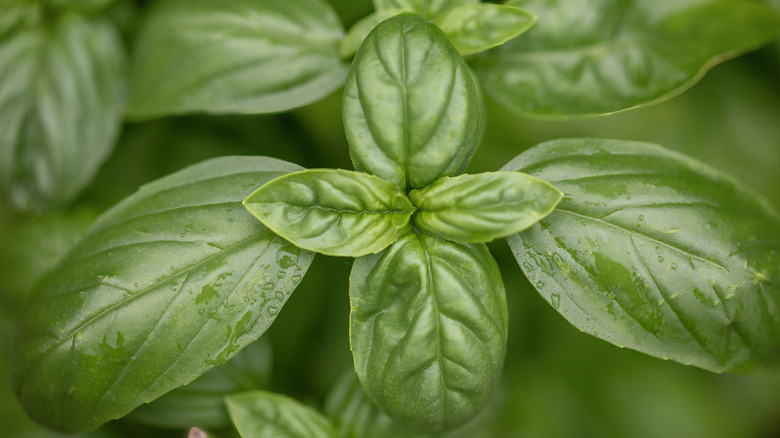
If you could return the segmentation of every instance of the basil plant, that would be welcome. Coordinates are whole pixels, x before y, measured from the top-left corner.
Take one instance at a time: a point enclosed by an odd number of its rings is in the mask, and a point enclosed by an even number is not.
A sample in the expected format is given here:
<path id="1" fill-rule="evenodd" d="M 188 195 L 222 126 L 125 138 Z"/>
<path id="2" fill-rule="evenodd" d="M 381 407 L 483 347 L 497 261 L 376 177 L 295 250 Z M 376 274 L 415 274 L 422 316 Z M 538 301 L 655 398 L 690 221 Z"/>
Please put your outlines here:
<path id="1" fill-rule="evenodd" d="M 342 103 L 344 126 L 354 169 L 307 169 L 272 157 L 216 157 L 148 184 L 100 216 L 62 262 L 44 281 L 17 328 L 11 381 L 18 398 L 32 418 L 66 433 L 90 430 L 129 414 L 156 419 L 147 402 L 177 404 L 174 389 L 206 380 L 222 386 L 216 365 L 245 363 L 306 273 L 316 254 L 354 258 L 349 279 L 349 339 L 357 381 L 346 382 L 345 399 L 360 390 L 382 413 L 374 431 L 346 432 L 321 413 L 291 398 L 256 389 L 224 397 L 225 414 L 240 436 L 336 437 L 341 436 L 417 436 L 455 431 L 479 414 L 492 398 L 501 376 L 510 330 L 504 281 L 486 243 L 505 237 L 519 265 L 542 297 L 576 328 L 619 346 L 717 372 L 753 373 L 780 369 L 780 217 L 766 202 L 739 183 L 700 162 L 652 144 L 587 138 L 562 139 L 538 144 L 494 172 L 466 174 L 485 125 L 479 82 L 524 110 L 554 117 L 567 109 L 558 102 L 570 89 L 548 86 L 541 70 L 524 71 L 533 56 L 547 57 L 555 44 L 544 27 L 525 43 L 513 42 L 490 55 L 463 60 L 524 32 L 537 18 L 517 7 L 465 1 L 375 1 L 378 10 L 344 35 L 328 33 L 329 13 L 311 29 L 307 51 L 274 46 L 282 58 L 301 67 L 299 77 L 269 75 L 266 89 L 238 100 L 248 76 L 235 76 L 231 87 L 195 88 L 208 65 L 196 66 L 163 94 L 155 95 L 153 77 L 168 67 L 150 41 L 182 3 L 164 2 L 150 18 L 138 49 L 156 70 L 139 61 L 133 66 L 129 114 L 140 118 L 196 110 L 221 90 L 217 111 L 250 111 L 256 105 L 275 112 L 317 99 L 339 85 L 346 67 L 339 57 L 355 56 L 346 74 Z M 605 99 L 573 98 L 569 114 L 602 113 L 661 98 L 700 73 L 700 63 L 682 66 L 667 58 L 678 82 L 644 90 L 641 97 L 617 94 L 617 84 L 603 81 Z M 543 11 L 560 2 L 514 1 Z M 298 23 L 316 19 L 320 2 L 305 0 L 311 12 Z M 238 38 L 225 43 L 237 50 L 249 43 L 237 29 Z M 218 2 L 190 2 L 194 11 L 217 7 Z M 256 6 L 284 12 L 284 1 Z M 565 70 L 563 55 L 546 68 Z M 270 58 L 251 67 L 273 71 Z M 627 56 L 634 49 L 618 45 L 620 52 L 604 56 Z M 669 42 L 662 39 L 655 51 L 662 57 Z M 526 104 L 512 97 L 530 89 Z M 507 28 L 485 24 L 500 16 Z M 699 60 L 710 59 L 709 50 L 698 50 Z M 678 36 L 666 22 L 669 41 Z"/>

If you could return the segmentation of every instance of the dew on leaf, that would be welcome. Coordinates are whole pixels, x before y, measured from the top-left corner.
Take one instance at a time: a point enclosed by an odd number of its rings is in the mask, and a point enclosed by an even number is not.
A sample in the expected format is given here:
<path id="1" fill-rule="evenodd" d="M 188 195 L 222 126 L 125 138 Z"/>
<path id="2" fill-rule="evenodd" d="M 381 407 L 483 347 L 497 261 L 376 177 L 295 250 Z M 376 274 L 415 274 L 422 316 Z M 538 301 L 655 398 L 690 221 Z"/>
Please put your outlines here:
<path id="1" fill-rule="evenodd" d="M 556 310 L 559 309 L 560 303 L 560 295 L 558 294 L 552 294 L 551 297 L 551 303 L 552 307 L 556 309 Z"/>
<path id="2" fill-rule="evenodd" d="M 658 256 L 658 261 L 659 263 L 663 263 L 664 261 L 664 257 L 662 256 Z"/>

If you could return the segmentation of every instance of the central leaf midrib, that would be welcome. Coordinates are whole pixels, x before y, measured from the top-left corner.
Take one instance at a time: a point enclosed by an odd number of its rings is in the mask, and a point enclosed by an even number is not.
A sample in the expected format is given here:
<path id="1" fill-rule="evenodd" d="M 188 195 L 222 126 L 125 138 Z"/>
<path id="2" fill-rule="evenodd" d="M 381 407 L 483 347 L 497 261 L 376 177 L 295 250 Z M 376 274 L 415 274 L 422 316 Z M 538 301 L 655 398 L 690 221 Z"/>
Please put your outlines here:
<path id="1" fill-rule="evenodd" d="M 403 213 L 413 213 L 417 210 L 414 208 L 408 210 L 387 210 L 383 211 L 375 210 L 364 210 L 360 211 L 347 209 L 340 209 L 332 207 L 327 207 L 319 205 L 302 205 L 284 201 L 279 201 L 268 204 L 275 204 L 285 206 L 291 206 L 309 210 L 307 209 L 312 209 L 328 211 L 340 214 L 348 214 L 361 215 L 365 214 L 388 215 Z"/>

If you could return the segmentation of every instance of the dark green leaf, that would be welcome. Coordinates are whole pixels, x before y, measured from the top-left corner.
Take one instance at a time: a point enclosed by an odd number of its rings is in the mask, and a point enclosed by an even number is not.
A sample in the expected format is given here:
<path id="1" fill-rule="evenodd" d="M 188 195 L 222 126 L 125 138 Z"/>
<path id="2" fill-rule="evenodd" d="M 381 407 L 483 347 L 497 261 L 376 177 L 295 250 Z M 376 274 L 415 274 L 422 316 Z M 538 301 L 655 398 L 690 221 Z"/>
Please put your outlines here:
<path id="1" fill-rule="evenodd" d="M 452 178 L 443 178 L 436 181 L 428 187 L 410 192 L 409 197 L 418 210 L 413 217 L 415 225 L 419 228 L 448 239 L 465 243 L 488 242 L 526 229 L 551 212 L 562 196 L 561 192 L 549 184 L 537 178 L 517 172 L 493 172 L 474 175 L 463 175 Z"/>
<path id="2" fill-rule="evenodd" d="M 45 0 L 48 5 L 70 11 L 90 12 L 99 11 L 116 0 Z"/>
<path id="3" fill-rule="evenodd" d="M 758 369 L 777 369 L 780 364 L 780 219 L 765 203 L 740 185 L 700 163 L 654 145 L 613 140 L 573 139 L 546 142 L 518 156 L 504 168 L 526 172 L 557 185 L 566 195 L 554 212 L 533 227 L 508 239 L 521 267 L 543 297 L 577 328 L 615 344 L 714 371 L 751 372 Z"/>
<path id="4" fill-rule="evenodd" d="M 231 418 L 242 438 L 336 438 L 337 436 L 327 419 L 317 411 L 294 400 L 278 394 L 259 391 L 255 391 L 224 397 Z"/>
<path id="5" fill-rule="evenodd" d="M 463 5 L 476 3 L 480 0 L 374 0 L 374 5 L 377 10 L 386 10 L 399 9 L 405 11 L 410 12 L 432 19 L 437 18 L 451 9 Z"/>
<path id="6" fill-rule="evenodd" d="M 696 82 L 715 64 L 757 47 L 778 35 L 780 31 L 780 15 L 769 6 L 755 2 L 726 0 L 665 0 L 649 1 L 601 0 L 586 2 L 574 2 L 563 0 L 515 0 L 512 4 L 534 12 L 540 17 L 538 24 L 524 36 L 504 45 L 478 63 L 477 72 L 489 94 L 504 106 L 528 115 L 543 117 L 581 117 L 609 113 L 666 99 L 682 92 Z"/>
<path id="7" fill-rule="evenodd" d="M 483 244 L 471 245 L 442 240 L 430 235 L 411 232 L 402 237 L 381 254 L 356 259 L 350 278 L 350 339 L 356 371 L 368 396 L 387 414 L 403 423 L 431 432 L 438 432 L 458 427 L 476 415 L 489 399 L 499 379 L 504 358 L 507 332 L 507 309 L 503 285 L 497 264 Z"/>
<path id="8" fill-rule="evenodd" d="M 244 201 L 244 206 L 270 229 L 299 247 L 329 255 L 356 257 L 381 251 L 409 229 L 409 220 L 415 209 L 399 188 L 373 175 L 351 171 L 330 169 L 315 169 L 290 174 L 274 180 L 259 188 Z"/>
<path id="9" fill-rule="evenodd" d="M 67 203 L 90 181 L 113 147 L 123 109 L 124 57 L 117 33 L 110 23 L 99 21 L 87 21 L 72 15 L 66 15 L 48 27 L 23 26 L 0 39 L 0 186 L 12 205 L 19 209 L 38 210 Z"/>
<path id="10" fill-rule="evenodd" d="M 512 6 L 481 3 L 474 3 L 455 8 L 446 13 L 439 21 L 441 28 L 447 35 L 460 53 L 464 56 L 480 52 L 502 44 L 511 39 L 516 37 L 531 28 L 536 21 L 536 16 L 522 9 Z"/>
<path id="11" fill-rule="evenodd" d="M 245 346 L 257 339 L 270 325 L 312 261 L 312 255 L 293 246 L 263 227 L 240 203 L 257 185 L 301 167 L 266 157 L 225 157 L 200 163 L 145 186 L 100 217 L 60 265 L 44 281 L 17 330 L 12 381 L 19 400 L 32 417 L 53 428 L 65 431 L 92 430 L 106 421 L 117 418 L 175 388 L 188 383 L 212 367 L 224 363 Z"/>
<path id="12" fill-rule="evenodd" d="M 324 411 L 331 419 L 340 438 L 423 438 L 427 436 L 411 430 L 399 424 L 380 411 L 374 403 L 366 396 L 354 371 L 350 369 L 337 381 L 326 399 Z"/>
<path id="13" fill-rule="evenodd" d="M 262 1 L 240 0 L 169 0 L 161 2 L 151 12 L 136 47 L 131 75 L 131 93 L 128 112 L 131 117 L 144 118 L 195 111 L 218 113 L 264 113 L 282 111 L 308 104 L 324 97 L 343 84 L 347 67 L 341 62 L 338 49 L 343 35 L 343 29 L 331 7 L 322 0 L 266 0 Z"/>
<path id="14" fill-rule="evenodd" d="M 175 389 L 152 402 L 141 406 L 127 417 L 154 427 L 177 429 L 186 429 L 195 426 L 205 429 L 225 429 L 232 425 L 222 400 L 226 395 L 266 388 L 270 380 L 272 354 L 269 341 L 264 337 L 249 345 L 224 364 L 213 368 L 188 385 Z"/>
<path id="15" fill-rule="evenodd" d="M 377 175 L 404 189 L 424 187 L 440 177 L 461 174 L 467 167 L 477 145 L 479 135 L 480 103 L 470 71 L 445 35 L 430 21 L 416 16 L 399 16 L 387 20 L 374 29 L 361 46 L 351 67 L 344 92 L 343 109 L 344 124 L 355 169 Z"/>

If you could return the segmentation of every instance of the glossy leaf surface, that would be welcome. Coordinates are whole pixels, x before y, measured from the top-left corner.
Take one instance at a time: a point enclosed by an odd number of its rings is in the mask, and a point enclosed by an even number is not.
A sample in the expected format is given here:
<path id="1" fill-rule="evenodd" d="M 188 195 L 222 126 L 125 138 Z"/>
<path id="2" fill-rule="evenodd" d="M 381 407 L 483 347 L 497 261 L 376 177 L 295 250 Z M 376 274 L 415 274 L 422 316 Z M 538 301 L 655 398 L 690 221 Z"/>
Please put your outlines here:
<path id="1" fill-rule="evenodd" d="M 525 35 L 502 46 L 478 63 L 476 69 L 488 94 L 504 106 L 531 116 L 559 118 L 591 116 L 613 112 L 666 99 L 681 92 L 696 82 L 715 64 L 764 44 L 780 33 L 780 16 L 769 6 L 756 2 L 725 0 L 660 0 L 651 2 L 634 0 L 599 0 L 590 2 L 562 0 L 517 0 L 510 3 L 539 15 L 539 23 Z"/>
<path id="2" fill-rule="evenodd" d="M 5 17 L 9 22 L 0 24 L 14 30 L 3 36 L 0 28 L 0 186 L 10 204 L 20 210 L 40 210 L 68 203 L 90 181 L 113 148 L 123 110 L 124 78 L 124 54 L 116 31 L 108 22 L 87 20 L 71 15 L 63 16 L 47 27 L 31 25 L 37 19 L 30 15 L 22 14 L 18 17 Z"/>
<path id="3" fill-rule="evenodd" d="M 409 197 L 418 209 L 413 218 L 415 225 L 421 229 L 447 239 L 465 243 L 486 242 L 521 231 L 529 227 L 551 212 L 562 196 L 561 192 L 549 184 L 537 178 L 518 172 L 492 172 L 439 179 L 428 187 L 410 192 Z"/>
<path id="4" fill-rule="evenodd" d="M 386 414 L 402 423 L 431 432 L 450 430 L 470 420 L 488 401 L 499 379 L 504 359 L 507 331 L 507 310 L 503 283 L 496 263 L 484 245 L 459 244 L 429 235 L 412 232 L 402 237 L 381 254 L 356 259 L 350 278 L 350 337 L 355 369 L 367 394 Z"/>
<path id="5" fill-rule="evenodd" d="M 455 7 L 470 4 L 476 3 L 480 0 L 374 0 L 375 9 L 379 10 L 398 9 L 414 13 L 431 19 L 435 19 Z"/>
<path id="6" fill-rule="evenodd" d="M 699 162 L 651 144 L 610 140 L 570 139 L 543 143 L 518 156 L 504 168 L 523 171 L 553 183 L 567 194 L 552 214 L 526 231 L 508 238 L 516 259 L 542 296 L 576 327 L 611 343 L 717 372 L 730 371 L 745 373 L 763 369 L 777 369 L 780 364 L 780 221 L 777 214 L 745 188 Z"/>
<path id="7" fill-rule="evenodd" d="M 263 113 L 283 111 L 316 101 L 326 96 L 342 85 L 346 74 L 346 66 L 341 62 L 338 49 L 344 31 L 331 7 L 322 0 L 267 0 L 263 1 L 231 0 L 216 2 L 209 0 L 166 0 L 155 6 L 141 32 L 141 37 L 136 46 L 131 81 L 131 92 L 128 113 L 133 118 L 145 118 L 196 111 L 219 113 Z"/>
<path id="8" fill-rule="evenodd" d="M 337 436 L 327 419 L 317 411 L 297 401 L 284 396 L 272 393 L 259 391 L 254 391 L 225 397 L 225 401 L 229 414 L 241 437 L 246 438 L 336 438 Z"/>
<path id="9" fill-rule="evenodd" d="M 426 435 L 403 426 L 386 415 L 368 398 L 363 390 L 360 382 L 353 370 L 348 371 L 335 384 L 325 401 L 324 412 L 331 419 L 340 438 L 425 438 Z"/>
<path id="10" fill-rule="evenodd" d="M 385 21 L 372 31 L 361 46 L 352 64 L 344 91 L 343 116 L 350 153 L 356 170 L 374 174 L 404 189 L 423 187 L 442 176 L 450 176 L 462 173 L 468 165 L 478 142 L 480 111 L 479 99 L 468 67 L 443 33 L 431 21 L 415 16 L 398 16 Z"/>
<path id="11" fill-rule="evenodd" d="M 14 352 L 13 385 L 20 402 L 32 417 L 53 428 L 69 432 L 92 429 L 197 378 L 211 367 L 224 363 L 245 346 L 257 339 L 270 325 L 310 264 L 313 254 L 298 249 L 266 229 L 242 207 L 241 202 L 257 185 L 301 167 L 266 157 L 222 157 L 195 165 L 145 186 L 98 218 L 60 266 L 46 278 L 18 327 Z"/>
<path id="12" fill-rule="evenodd" d="M 126 418 L 154 427 L 185 430 L 195 426 L 208 430 L 228 429 L 232 424 L 223 401 L 224 396 L 249 391 L 265 389 L 270 381 L 272 357 L 271 344 L 263 336 L 236 354 L 231 360 L 226 363 L 211 369 L 188 385 L 176 389 L 148 404 L 142 405 Z"/>
<path id="13" fill-rule="evenodd" d="M 441 18 L 439 22 L 441 29 L 445 32 L 459 52 L 464 56 L 484 51 L 504 43 L 520 35 L 529 29 L 536 21 L 536 16 L 529 12 L 519 8 L 511 6 L 485 3 L 474 3 L 452 9 Z"/>
<path id="14" fill-rule="evenodd" d="M 395 186 L 375 176 L 359 172 L 331 169 L 315 169 L 290 174 L 270 182 L 251 194 L 244 202 L 245 207 L 270 229 L 299 247 L 329 255 L 342 256 L 359 256 L 379 252 L 390 244 L 409 228 L 409 220 L 415 209 L 407 197 Z"/>

